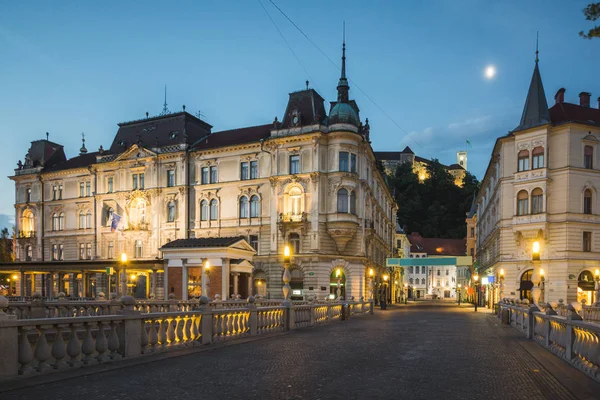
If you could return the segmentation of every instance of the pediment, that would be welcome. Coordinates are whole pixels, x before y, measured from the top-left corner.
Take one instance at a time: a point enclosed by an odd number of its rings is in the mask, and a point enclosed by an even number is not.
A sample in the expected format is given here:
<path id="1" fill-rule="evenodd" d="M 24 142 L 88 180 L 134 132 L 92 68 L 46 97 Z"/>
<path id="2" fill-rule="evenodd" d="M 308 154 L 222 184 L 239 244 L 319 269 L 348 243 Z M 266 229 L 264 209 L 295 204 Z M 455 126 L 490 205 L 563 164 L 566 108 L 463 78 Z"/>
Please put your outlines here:
<path id="1" fill-rule="evenodd" d="M 152 157 L 154 157 L 158 154 L 142 146 L 134 144 L 127 150 L 119 155 L 114 161 L 133 161 L 137 160 Z"/>
<path id="2" fill-rule="evenodd" d="M 241 250 L 248 251 L 255 253 L 257 251 L 244 239 L 243 239 L 239 241 L 230 246 L 229 247 L 229 248 Z"/>

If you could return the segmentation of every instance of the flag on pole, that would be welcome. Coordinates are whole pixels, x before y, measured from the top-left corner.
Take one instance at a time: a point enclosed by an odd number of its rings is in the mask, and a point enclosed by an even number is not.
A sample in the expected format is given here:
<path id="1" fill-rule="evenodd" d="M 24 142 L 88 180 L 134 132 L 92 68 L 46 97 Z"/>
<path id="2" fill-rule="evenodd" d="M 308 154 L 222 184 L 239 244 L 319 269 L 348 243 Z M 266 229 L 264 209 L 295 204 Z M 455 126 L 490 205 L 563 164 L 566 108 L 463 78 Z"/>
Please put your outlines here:
<path id="1" fill-rule="evenodd" d="M 112 217 L 111 226 L 111 232 L 115 232 L 117 229 L 121 218 L 118 214 L 114 213 L 113 213 Z"/>
<path id="2" fill-rule="evenodd" d="M 473 148 L 472 147 L 471 142 L 467 139 L 466 140 L 467 149 L 469 147 Z"/>

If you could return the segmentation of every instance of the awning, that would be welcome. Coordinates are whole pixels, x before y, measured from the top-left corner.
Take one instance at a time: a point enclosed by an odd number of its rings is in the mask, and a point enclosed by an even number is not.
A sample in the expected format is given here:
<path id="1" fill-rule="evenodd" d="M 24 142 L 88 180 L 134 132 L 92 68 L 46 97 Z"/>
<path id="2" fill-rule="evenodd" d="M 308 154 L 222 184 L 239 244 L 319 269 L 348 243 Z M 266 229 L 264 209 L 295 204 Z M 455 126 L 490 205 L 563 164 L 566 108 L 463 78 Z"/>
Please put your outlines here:
<path id="1" fill-rule="evenodd" d="M 534 286 L 532 281 L 521 281 L 520 284 L 519 290 L 531 290 L 533 287 Z"/>

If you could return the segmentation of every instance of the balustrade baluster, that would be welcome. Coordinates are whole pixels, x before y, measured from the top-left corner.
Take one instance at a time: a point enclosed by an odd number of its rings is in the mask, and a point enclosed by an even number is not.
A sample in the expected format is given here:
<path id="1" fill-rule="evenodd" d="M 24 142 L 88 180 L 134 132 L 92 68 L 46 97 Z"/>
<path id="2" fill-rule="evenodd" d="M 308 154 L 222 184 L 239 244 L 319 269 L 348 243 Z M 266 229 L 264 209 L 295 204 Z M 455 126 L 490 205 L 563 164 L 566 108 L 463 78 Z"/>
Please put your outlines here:
<path id="1" fill-rule="evenodd" d="M 28 338 L 29 328 L 27 327 L 23 327 L 19 329 L 20 331 L 19 339 L 18 360 L 21 365 L 19 372 L 20 375 L 26 375 L 35 371 L 31 364 L 34 358 L 34 353 Z"/>
<path id="2" fill-rule="evenodd" d="M 108 348 L 110 352 L 110 358 L 114 360 L 122 358 L 118 352 L 120 347 L 120 343 L 119 338 L 117 331 L 118 327 L 118 322 L 112 321 L 110 324 L 111 329 L 108 340 Z"/>
<path id="3" fill-rule="evenodd" d="M 55 336 L 52 347 L 51 354 L 55 361 L 53 365 L 55 369 L 59 369 L 63 368 L 67 366 L 66 362 L 63 360 L 66 356 L 66 347 L 63 336 L 63 328 L 61 324 L 54 325 L 56 331 Z"/>
<path id="4" fill-rule="evenodd" d="M 160 346 L 159 348 L 161 349 L 165 349 L 167 345 L 167 337 L 165 324 L 167 324 L 168 323 L 166 319 L 162 319 L 158 321 L 160 325 L 159 324 L 158 338 Z"/>
<path id="5" fill-rule="evenodd" d="M 156 320 L 152 319 L 148 319 L 148 336 L 149 348 L 151 352 L 157 351 L 156 346 L 158 342 L 158 336 L 156 328 Z"/>
<path id="6" fill-rule="evenodd" d="M 109 358 L 107 354 L 108 346 L 105 334 L 105 322 L 98 322 L 98 331 L 96 337 L 96 344 L 95 349 L 98 354 L 96 359 L 100 362 L 106 362 Z"/>
<path id="7" fill-rule="evenodd" d="M 85 333 L 84 338 L 82 344 L 81 350 L 84 355 L 83 360 L 83 364 L 91 364 L 95 361 L 92 355 L 95 350 L 94 340 L 91 331 L 91 325 L 94 323 L 89 322 L 85 322 Z"/>
<path id="8" fill-rule="evenodd" d="M 38 333 L 38 339 L 35 348 L 34 356 L 37 362 L 36 370 L 39 372 L 43 372 L 52 369 L 46 362 L 51 356 L 51 349 L 47 341 L 46 335 L 47 327 L 42 325 L 37 325 L 36 329 Z"/>
<path id="9" fill-rule="evenodd" d="M 185 342 L 184 333 L 183 334 L 184 331 L 185 319 L 180 316 L 179 315 L 176 319 L 176 340 L 177 344 L 181 344 Z"/>
<path id="10" fill-rule="evenodd" d="M 174 318 L 169 318 L 171 319 L 167 319 L 167 335 L 168 345 L 170 346 L 175 344 L 175 333 L 174 324 L 176 323 Z"/>
<path id="11" fill-rule="evenodd" d="M 73 367 L 76 367 L 82 364 L 80 363 L 79 357 L 81 353 L 81 346 L 79 340 L 77 336 L 77 328 L 78 324 L 71 324 L 70 336 L 69 341 L 67 345 L 67 353 L 70 357 L 68 364 Z"/>

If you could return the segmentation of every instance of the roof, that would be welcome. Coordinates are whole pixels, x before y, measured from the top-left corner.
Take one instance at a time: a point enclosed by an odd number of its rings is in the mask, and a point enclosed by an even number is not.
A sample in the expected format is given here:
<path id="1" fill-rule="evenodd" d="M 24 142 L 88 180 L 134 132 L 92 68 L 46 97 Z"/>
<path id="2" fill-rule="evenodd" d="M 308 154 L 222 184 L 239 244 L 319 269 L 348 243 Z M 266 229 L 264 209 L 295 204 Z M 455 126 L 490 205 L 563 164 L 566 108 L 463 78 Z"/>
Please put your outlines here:
<path id="1" fill-rule="evenodd" d="M 560 125 L 569 122 L 573 122 L 591 125 L 596 125 L 600 126 L 600 109 L 569 103 L 557 103 L 549 110 L 551 120 L 554 125 Z"/>
<path id="2" fill-rule="evenodd" d="M 92 153 L 81 154 L 78 156 L 69 159 L 50 167 L 47 167 L 43 170 L 46 172 L 50 172 L 54 171 L 71 169 L 87 167 L 96 163 L 96 156 L 100 154 L 99 152 L 90 152 Z"/>
<path id="3" fill-rule="evenodd" d="M 44 166 L 46 167 L 51 166 L 66 160 L 63 147 L 62 145 L 43 139 L 30 142 L 32 143 L 27 155 L 31 166 Z M 25 163 L 27 166 L 27 158 Z"/>
<path id="4" fill-rule="evenodd" d="M 331 125 L 338 123 L 348 123 L 356 126 L 360 126 L 360 121 L 358 115 L 356 111 L 350 104 L 341 102 L 337 102 L 331 109 L 329 115 L 328 124 Z"/>
<path id="5" fill-rule="evenodd" d="M 476 201 L 477 197 L 477 193 L 475 193 L 473 197 L 473 198 L 470 210 L 467 213 L 467 218 L 471 219 L 472 218 L 474 217 L 477 212 L 477 205 Z"/>
<path id="6" fill-rule="evenodd" d="M 456 164 L 452 164 L 447 167 L 450 170 L 463 169 L 465 168 L 460 165 L 455 163 Z"/>
<path id="7" fill-rule="evenodd" d="M 400 153 L 404 153 L 415 154 L 409 146 L 406 146 L 402 152 Z"/>
<path id="8" fill-rule="evenodd" d="M 229 247 L 245 239 L 244 237 L 239 236 L 237 237 L 226 237 L 204 238 L 200 238 L 178 239 L 170 242 L 161 247 L 164 249 L 167 248 L 204 248 L 225 247 Z"/>
<path id="9" fill-rule="evenodd" d="M 302 126 L 310 125 L 318 123 L 324 123 L 327 116 L 324 105 L 324 99 L 313 89 L 299 91 L 290 93 L 288 102 L 282 122 L 282 128 L 288 128 L 299 125 Z M 296 125 L 293 121 L 294 115 L 300 117 Z"/>
<path id="10" fill-rule="evenodd" d="M 402 228 L 398 222 L 396 222 L 396 233 L 399 234 L 403 234 L 405 233 L 403 228 Z"/>
<path id="11" fill-rule="evenodd" d="M 108 151 L 109 153 L 116 154 L 121 153 L 127 149 L 133 144 L 138 144 L 147 148 L 160 147 L 176 144 L 186 144 L 190 145 L 202 138 L 210 134 L 212 126 L 192 115 L 186 112 L 179 112 L 140 120 L 122 123 L 118 123 L 119 129 Z"/>
<path id="12" fill-rule="evenodd" d="M 425 253 L 429 256 L 464 256 L 466 253 L 466 239 L 427 238 L 423 238 L 418 232 L 413 232 L 407 237 L 411 245 L 410 251 L 416 253 Z"/>
<path id="13" fill-rule="evenodd" d="M 522 130 L 544 125 L 550 122 L 550 115 L 538 65 L 537 59 L 536 62 L 523 111 L 520 123 L 513 131 Z"/>
<path id="14" fill-rule="evenodd" d="M 256 142 L 262 139 L 266 139 L 270 137 L 270 132 L 274 125 L 271 124 L 221 131 L 210 134 L 194 144 L 192 149 L 195 150 L 216 148 L 226 146 L 237 145 L 247 143 Z"/>

